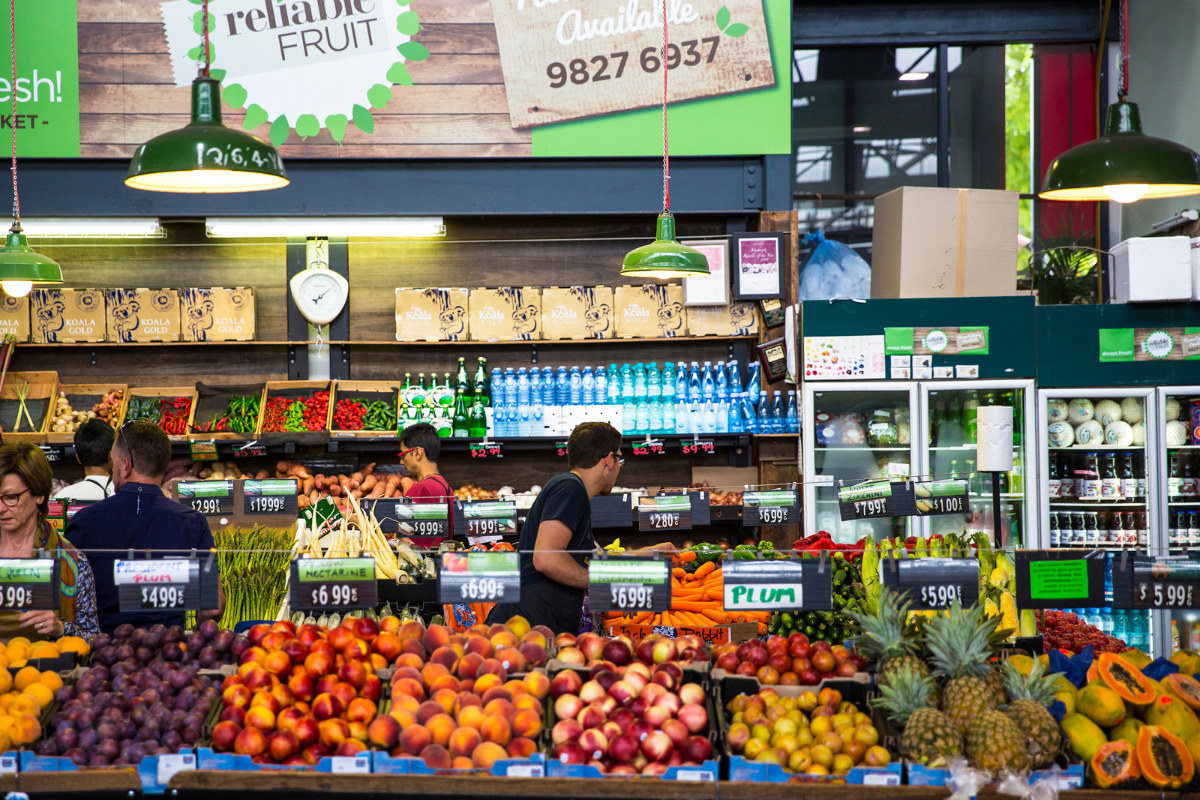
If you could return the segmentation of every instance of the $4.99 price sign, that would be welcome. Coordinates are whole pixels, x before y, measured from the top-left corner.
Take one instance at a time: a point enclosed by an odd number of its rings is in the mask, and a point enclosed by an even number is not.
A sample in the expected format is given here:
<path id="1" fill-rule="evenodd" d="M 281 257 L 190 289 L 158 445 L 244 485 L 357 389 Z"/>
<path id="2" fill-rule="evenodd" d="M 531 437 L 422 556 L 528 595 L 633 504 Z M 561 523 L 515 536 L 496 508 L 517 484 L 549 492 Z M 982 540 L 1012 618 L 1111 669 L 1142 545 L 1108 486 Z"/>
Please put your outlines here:
<path id="1" fill-rule="evenodd" d="M 515 603 L 520 600 L 520 564 L 517 552 L 470 552 L 466 553 L 443 553 L 441 568 L 439 572 L 439 601 L 444 604 L 460 603 L 495 602 Z"/>
<path id="2" fill-rule="evenodd" d="M 59 606 L 58 592 L 59 576 L 58 562 L 54 559 L 0 559 L 0 609 L 21 611 L 34 610 L 57 610 Z"/>
<path id="3" fill-rule="evenodd" d="M 202 605 L 200 565 L 196 559 L 170 558 L 166 559 L 120 560 L 114 561 L 114 582 L 118 590 L 119 607 L 122 612 L 199 610 L 204 607 L 217 607 L 215 602 L 210 606 Z"/>
<path id="4" fill-rule="evenodd" d="M 1142 609 L 1192 609 L 1200 607 L 1200 562 L 1182 555 L 1135 559 L 1133 566 L 1133 580 L 1132 607 Z M 1117 574 L 1114 562 L 1114 579 Z"/>
<path id="5" fill-rule="evenodd" d="M 244 484 L 244 512 L 247 516 L 267 514 L 287 515 L 293 517 L 297 516 L 297 488 L 295 479 L 285 480 L 247 480 Z"/>
<path id="6" fill-rule="evenodd" d="M 979 561 L 975 558 L 921 558 L 897 560 L 885 559 L 882 564 L 884 583 L 888 588 L 901 594 L 907 593 L 914 604 L 914 610 L 941 610 L 949 607 L 955 602 L 966 608 L 978 601 Z"/>
<path id="7" fill-rule="evenodd" d="M 665 559 L 654 557 L 620 557 L 616 558 L 594 558 L 589 565 L 589 608 L 599 611 L 643 611 L 660 612 L 669 609 L 671 601 L 668 563 Z"/>
<path id="8" fill-rule="evenodd" d="M 371 558 L 342 558 L 326 559 L 303 558 L 292 561 L 290 588 L 290 606 L 297 610 L 330 610 L 335 611 L 372 608 L 377 605 L 377 585 L 375 575 L 375 560 Z"/>

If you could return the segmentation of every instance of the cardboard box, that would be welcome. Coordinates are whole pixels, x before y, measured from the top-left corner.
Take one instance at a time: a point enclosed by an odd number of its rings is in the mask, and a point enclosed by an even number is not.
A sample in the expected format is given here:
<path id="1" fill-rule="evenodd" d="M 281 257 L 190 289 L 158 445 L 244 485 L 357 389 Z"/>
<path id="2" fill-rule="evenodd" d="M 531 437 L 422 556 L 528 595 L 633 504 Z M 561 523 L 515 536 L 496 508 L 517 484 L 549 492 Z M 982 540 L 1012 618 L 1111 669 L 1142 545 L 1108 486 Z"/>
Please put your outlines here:
<path id="1" fill-rule="evenodd" d="M 683 304 L 683 287 L 677 284 L 660 285 L 628 286 L 617 287 L 615 291 L 615 325 L 618 338 L 670 338 L 686 335 L 686 317 Z"/>
<path id="2" fill-rule="evenodd" d="M 542 290 L 542 335 L 544 339 L 564 340 L 605 339 L 613 337 L 613 290 L 609 287 L 572 287 L 568 288 L 546 288 Z"/>
<path id="3" fill-rule="evenodd" d="M 1185 236 L 1165 237 L 1135 237 L 1127 239 L 1112 247 L 1113 262 L 1112 303 L 1126 303 L 1191 300 L 1193 294 L 1192 277 L 1192 254 L 1190 240 Z"/>
<path id="4" fill-rule="evenodd" d="M 255 337 L 255 303 L 254 290 L 250 288 L 231 288 L 215 287 L 208 289 L 193 288 L 180 290 L 180 313 L 183 341 L 195 342 L 212 341 L 253 341 Z"/>
<path id="5" fill-rule="evenodd" d="M 753 302 L 737 302 L 727 305 L 701 306 L 686 307 L 686 314 L 688 335 L 693 336 L 715 335 L 722 336 L 735 336 L 756 335 L 759 330 L 759 315 L 757 304 Z"/>
<path id="6" fill-rule="evenodd" d="M 111 289 L 105 291 L 108 341 L 125 342 L 177 342 L 181 337 L 179 292 L 171 289 L 160 289 L 154 290 L 142 288 L 133 290 Z"/>
<path id="7" fill-rule="evenodd" d="M 998 190 L 902 187 L 876 198 L 873 237 L 871 298 L 898 298 L 1012 296 L 1016 294 L 1018 211 L 1018 193 Z"/>
<path id="8" fill-rule="evenodd" d="M 469 297 L 469 320 L 468 327 L 471 341 L 512 341 L 535 340 L 541 338 L 541 303 L 540 290 L 535 287 L 507 287 L 495 289 L 471 289 Z"/>
<path id="9" fill-rule="evenodd" d="M 0 294 L 0 336 L 12 334 L 18 343 L 26 343 L 30 341 L 31 332 L 29 297 L 14 297 L 4 294 Z"/>
<path id="10" fill-rule="evenodd" d="M 468 337 L 468 291 L 464 288 L 416 289 L 397 287 L 395 312 L 397 341 L 466 341 Z"/>
<path id="11" fill-rule="evenodd" d="M 105 342 L 107 328 L 104 293 L 95 289 L 35 289 L 29 294 L 32 343 Z"/>

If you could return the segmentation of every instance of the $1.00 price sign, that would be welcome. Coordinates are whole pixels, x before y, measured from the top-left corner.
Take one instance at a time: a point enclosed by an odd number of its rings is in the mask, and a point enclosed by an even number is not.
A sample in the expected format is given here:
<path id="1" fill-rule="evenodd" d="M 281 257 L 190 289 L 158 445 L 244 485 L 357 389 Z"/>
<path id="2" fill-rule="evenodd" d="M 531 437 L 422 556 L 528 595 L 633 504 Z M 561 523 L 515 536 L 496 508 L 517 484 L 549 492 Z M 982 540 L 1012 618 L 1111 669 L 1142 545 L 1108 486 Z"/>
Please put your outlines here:
<path id="1" fill-rule="evenodd" d="M 839 488 L 838 495 L 842 521 L 870 518 L 887 517 L 895 516 L 893 485 L 887 481 L 876 481 L 855 486 Z"/>
<path id="2" fill-rule="evenodd" d="M 692 521 L 691 500 L 687 495 L 649 498 L 640 498 L 638 510 L 639 522 L 639 530 L 646 531 L 686 530 L 693 527 Z"/>
<path id="3" fill-rule="evenodd" d="M 743 514 L 742 525 L 747 526 L 780 525 L 793 524 L 799 521 L 798 516 L 799 505 L 796 490 L 783 490 L 743 492 Z"/>
<path id="4" fill-rule="evenodd" d="M 917 516 L 964 513 L 969 510 L 968 482 L 961 480 L 943 480 L 931 482 L 913 482 L 912 487 L 915 510 Z"/>
<path id="5" fill-rule="evenodd" d="M 172 558 L 168 559 L 120 560 L 114 561 L 114 582 L 118 590 L 119 609 L 123 612 L 201 610 L 202 606 L 200 570 L 199 563 L 196 559 Z"/>
<path id="6" fill-rule="evenodd" d="M 465 553 L 442 553 L 442 566 L 439 572 L 439 602 L 444 604 L 484 602 L 497 602 L 514 603 L 520 600 L 520 564 L 517 552 L 470 552 Z"/>
<path id="7" fill-rule="evenodd" d="M 177 483 L 177 489 L 179 502 L 206 516 L 211 516 L 231 514 L 233 510 L 233 481 L 188 481 Z"/>
<path id="8" fill-rule="evenodd" d="M 1192 609 L 1200 607 L 1200 561 L 1183 556 L 1162 556 L 1149 558 L 1141 557 L 1134 560 L 1133 568 L 1132 607 L 1142 609 Z M 1114 603 L 1116 600 L 1116 585 L 1117 567 L 1114 561 Z"/>
<path id="9" fill-rule="evenodd" d="M 338 558 L 328 559 L 303 558 L 292 561 L 290 588 L 290 606 L 297 610 L 331 610 L 335 611 L 371 608 L 377 606 L 377 585 L 375 575 L 375 560 L 371 558 Z"/>
<path id="10" fill-rule="evenodd" d="M 669 609 L 671 601 L 668 561 L 655 557 L 623 557 L 619 558 L 594 558 L 589 565 L 589 609 L 600 611 L 643 611 L 660 612 Z"/>
<path id="11" fill-rule="evenodd" d="M 726 610 L 790 610 L 799 609 L 811 611 L 832 610 L 832 578 L 835 568 L 833 561 L 826 561 L 823 571 L 818 559 L 800 560 L 732 561 L 724 563 L 724 606 Z"/>
<path id="12" fill-rule="evenodd" d="M 901 594 L 907 593 L 913 604 L 913 610 L 938 610 L 947 608 L 956 602 L 967 608 L 978 601 L 979 561 L 975 558 L 954 559 L 950 558 L 922 558 L 901 560 L 885 559 L 882 565 L 884 582 L 887 587 Z"/>
<path id="13" fill-rule="evenodd" d="M 294 478 L 284 480 L 247 480 L 244 484 L 244 515 L 286 515 L 294 517 L 298 514 L 297 499 L 297 486 Z"/>
<path id="14" fill-rule="evenodd" d="M 59 606 L 58 594 L 59 568 L 56 559 L 0 559 L 0 609 L 21 611 L 34 610 L 57 610 Z"/>

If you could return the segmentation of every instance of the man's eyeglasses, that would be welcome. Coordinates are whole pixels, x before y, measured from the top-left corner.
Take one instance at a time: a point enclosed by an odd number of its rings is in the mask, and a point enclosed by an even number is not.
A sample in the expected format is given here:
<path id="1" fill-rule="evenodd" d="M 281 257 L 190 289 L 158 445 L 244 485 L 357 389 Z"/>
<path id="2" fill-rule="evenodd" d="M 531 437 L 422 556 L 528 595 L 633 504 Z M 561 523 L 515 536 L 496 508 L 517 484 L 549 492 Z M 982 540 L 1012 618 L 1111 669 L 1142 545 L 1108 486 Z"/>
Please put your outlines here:
<path id="1" fill-rule="evenodd" d="M 408 454 L 418 450 L 424 449 L 420 447 L 414 447 L 412 448 L 408 448 L 400 451 L 398 455 L 401 460 Z"/>
<path id="2" fill-rule="evenodd" d="M 0 503 L 8 507 L 14 507 L 19 503 L 21 496 L 30 491 L 28 488 L 22 491 L 23 492 L 0 495 Z"/>

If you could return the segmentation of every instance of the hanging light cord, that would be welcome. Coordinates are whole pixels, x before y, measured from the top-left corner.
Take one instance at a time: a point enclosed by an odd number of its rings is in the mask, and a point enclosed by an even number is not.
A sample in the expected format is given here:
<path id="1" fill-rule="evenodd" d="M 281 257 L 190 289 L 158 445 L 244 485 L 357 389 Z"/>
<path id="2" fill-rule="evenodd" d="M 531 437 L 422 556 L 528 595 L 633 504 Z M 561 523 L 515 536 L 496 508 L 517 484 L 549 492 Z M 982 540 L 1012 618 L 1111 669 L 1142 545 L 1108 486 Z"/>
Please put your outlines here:
<path id="1" fill-rule="evenodd" d="M 10 233 L 20 233 L 18 182 L 17 175 L 17 135 L 16 131 L 17 99 L 17 75 L 15 55 L 15 0 L 10 0 L 10 32 L 12 81 L 11 88 L 13 113 L 12 120 L 12 167 L 11 165 L 13 192 L 13 224 L 10 229 Z"/>
<path id="2" fill-rule="evenodd" d="M 663 127 L 664 149 L 663 159 L 664 179 L 663 191 L 664 197 L 664 213 L 669 213 L 670 209 L 669 180 L 669 157 L 667 111 L 668 63 L 668 46 L 667 7 L 666 0 L 662 0 L 663 24 L 663 48 L 662 55 L 663 77 Z"/>
<path id="3" fill-rule="evenodd" d="M 1119 85 L 1118 92 L 1120 101 L 1124 101 L 1128 93 L 1129 84 L 1128 69 L 1128 0 L 1122 0 L 1120 34 L 1121 41 L 1120 46 L 1121 51 Z"/>
<path id="4" fill-rule="evenodd" d="M 210 53 L 209 30 L 208 0 L 203 0 L 203 26 L 204 48 L 204 54 L 205 62 L 202 75 L 205 77 L 210 77 L 210 66 L 211 62 Z"/>

